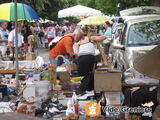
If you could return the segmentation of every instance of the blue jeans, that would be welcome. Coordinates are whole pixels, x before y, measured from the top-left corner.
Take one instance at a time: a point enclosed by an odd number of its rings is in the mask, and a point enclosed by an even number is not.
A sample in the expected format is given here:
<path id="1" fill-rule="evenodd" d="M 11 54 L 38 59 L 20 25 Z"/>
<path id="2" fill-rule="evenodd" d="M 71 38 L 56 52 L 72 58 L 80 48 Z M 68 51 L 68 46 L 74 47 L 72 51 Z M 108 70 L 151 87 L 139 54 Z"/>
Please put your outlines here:
<path id="1" fill-rule="evenodd" d="M 57 66 L 61 66 L 63 64 L 63 60 L 58 60 L 50 57 L 49 60 L 50 60 L 50 64 L 56 65 Z"/>

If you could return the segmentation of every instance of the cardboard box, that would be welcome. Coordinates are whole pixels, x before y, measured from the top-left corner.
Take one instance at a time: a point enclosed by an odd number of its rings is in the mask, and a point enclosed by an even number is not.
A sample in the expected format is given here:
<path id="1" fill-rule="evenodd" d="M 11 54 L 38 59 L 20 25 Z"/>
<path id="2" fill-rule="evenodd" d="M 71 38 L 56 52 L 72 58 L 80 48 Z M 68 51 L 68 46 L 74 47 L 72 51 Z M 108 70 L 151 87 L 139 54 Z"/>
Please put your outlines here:
<path id="1" fill-rule="evenodd" d="M 105 96 L 106 98 L 107 104 L 112 105 L 120 105 L 121 104 L 120 97 L 120 92 L 105 92 Z"/>
<path id="2" fill-rule="evenodd" d="M 36 54 L 34 53 L 27 53 L 26 56 L 26 60 L 35 60 L 36 58 Z"/>
<path id="3" fill-rule="evenodd" d="M 95 90 L 98 94 L 99 93 L 103 91 L 121 91 L 121 73 L 119 72 L 115 72 L 99 71 L 95 71 L 95 81 L 94 79 Z"/>
<path id="4" fill-rule="evenodd" d="M 70 74 L 66 72 L 63 72 L 58 74 L 60 82 L 60 83 L 62 86 L 62 90 L 70 90 Z"/>
<path id="5" fill-rule="evenodd" d="M 155 110 L 152 117 L 152 120 L 160 120 L 160 105 L 158 105 Z"/>

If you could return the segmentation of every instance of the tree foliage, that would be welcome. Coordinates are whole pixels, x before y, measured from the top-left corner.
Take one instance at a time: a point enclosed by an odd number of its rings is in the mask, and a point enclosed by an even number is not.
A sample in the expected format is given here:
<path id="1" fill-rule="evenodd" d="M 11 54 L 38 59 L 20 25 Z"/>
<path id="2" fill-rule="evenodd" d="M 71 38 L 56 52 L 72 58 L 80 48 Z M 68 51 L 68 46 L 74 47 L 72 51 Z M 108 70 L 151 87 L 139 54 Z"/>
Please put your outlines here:
<path id="1" fill-rule="evenodd" d="M 52 20 L 57 18 L 58 11 L 65 8 L 73 6 L 79 4 L 90 7 L 95 8 L 101 10 L 104 14 L 109 15 L 118 15 L 119 11 L 125 9 L 133 7 L 135 7 L 143 5 L 153 5 L 151 4 L 159 5 L 160 7 L 160 0 L 16 0 L 19 2 L 25 3 L 33 7 L 39 15 L 40 17 L 50 19 Z M 0 3 L 11 2 L 14 0 L 0 0 Z"/>
<path id="2" fill-rule="evenodd" d="M 128 8 L 135 7 L 143 5 L 150 5 L 153 0 L 85 0 L 85 2 L 82 0 L 77 0 L 82 4 L 87 6 L 91 6 L 100 10 L 105 14 L 110 15 L 114 15 L 112 14 L 116 15 L 118 14 L 120 10 L 126 9 Z"/>

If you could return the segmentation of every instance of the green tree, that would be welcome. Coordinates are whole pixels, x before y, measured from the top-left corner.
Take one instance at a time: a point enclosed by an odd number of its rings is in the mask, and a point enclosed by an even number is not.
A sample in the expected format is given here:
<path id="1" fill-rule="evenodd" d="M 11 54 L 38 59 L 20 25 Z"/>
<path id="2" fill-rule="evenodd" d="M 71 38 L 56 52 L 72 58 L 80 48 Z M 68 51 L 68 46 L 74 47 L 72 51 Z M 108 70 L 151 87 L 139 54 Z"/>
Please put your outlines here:
<path id="1" fill-rule="evenodd" d="M 10 2 L 14 1 L 12 0 L 0 0 L 0 4 Z"/>
<path id="2" fill-rule="evenodd" d="M 26 3 L 27 4 L 33 7 L 37 13 L 38 13 L 40 17 L 50 19 L 52 20 L 57 19 L 57 15 L 59 10 L 69 7 L 79 4 L 90 7 L 95 8 L 101 10 L 104 14 L 109 15 L 118 15 L 120 10 L 121 10 L 134 7 L 145 5 L 153 5 L 160 6 L 160 0 L 18 0 L 18 2 Z M 0 0 L 0 3 L 12 2 L 14 0 Z"/>
<path id="3" fill-rule="evenodd" d="M 41 13 L 45 8 L 46 10 L 45 6 L 47 5 L 50 5 L 50 1 L 48 0 L 22 0 L 22 2 L 28 4 L 34 8 L 38 13 Z"/>
<path id="4" fill-rule="evenodd" d="M 86 1 L 82 0 L 77 0 L 79 4 L 80 4 L 90 7 L 96 8 L 100 10 L 105 14 L 110 15 L 118 15 L 120 10 L 124 10 L 124 9 L 140 6 L 144 6 L 148 5 L 146 6 L 155 5 L 156 3 L 156 6 L 160 6 L 160 0 L 84 0 Z"/>
<path id="5" fill-rule="evenodd" d="M 77 3 L 82 5 L 94 8 L 96 7 L 96 3 L 95 0 L 84 0 L 86 1 L 82 0 L 77 0 Z"/>

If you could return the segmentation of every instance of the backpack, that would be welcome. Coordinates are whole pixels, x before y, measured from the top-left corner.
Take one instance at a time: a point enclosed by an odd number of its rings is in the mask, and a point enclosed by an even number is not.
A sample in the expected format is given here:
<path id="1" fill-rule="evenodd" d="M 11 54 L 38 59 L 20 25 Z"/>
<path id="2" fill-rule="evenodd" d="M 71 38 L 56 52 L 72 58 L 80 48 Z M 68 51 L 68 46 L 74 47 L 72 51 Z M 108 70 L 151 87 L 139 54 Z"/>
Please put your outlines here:
<path id="1" fill-rule="evenodd" d="M 60 40 L 61 40 L 65 37 L 69 37 L 73 40 L 75 39 L 71 36 L 65 36 L 63 37 L 57 37 L 53 40 L 50 42 L 49 47 L 50 50 L 54 48 Z"/>

